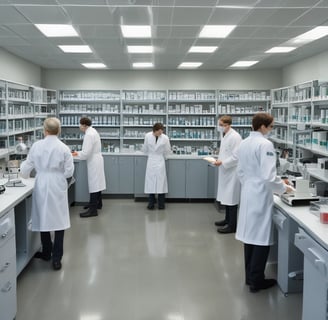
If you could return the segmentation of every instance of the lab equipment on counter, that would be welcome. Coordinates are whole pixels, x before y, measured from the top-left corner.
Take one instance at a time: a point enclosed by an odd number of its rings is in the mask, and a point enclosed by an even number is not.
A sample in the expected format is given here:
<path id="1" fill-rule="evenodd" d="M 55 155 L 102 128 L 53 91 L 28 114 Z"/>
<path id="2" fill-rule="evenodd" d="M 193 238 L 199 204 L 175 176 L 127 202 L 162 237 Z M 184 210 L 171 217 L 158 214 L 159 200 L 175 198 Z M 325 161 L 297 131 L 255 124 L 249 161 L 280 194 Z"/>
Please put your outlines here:
<path id="1" fill-rule="evenodd" d="M 285 193 L 281 195 L 281 200 L 287 204 L 291 206 L 298 205 L 306 205 L 310 203 L 310 201 L 314 201 L 319 200 L 318 196 L 313 194 L 310 189 L 310 185 L 309 180 L 305 179 L 297 179 L 293 181 L 293 183 L 295 188 L 295 192 L 293 193 Z"/>
<path id="2" fill-rule="evenodd" d="M 9 160 L 7 163 L 6 172 L 7 173 L 3 176 L 8 178 L 8 180 L 5 185 L 7 187 L 23 187 L 26 185 L 24 184 L 23 184 L 21 179 L 19 179 L 20 167 L 20 161 L 16 160 Z"/>

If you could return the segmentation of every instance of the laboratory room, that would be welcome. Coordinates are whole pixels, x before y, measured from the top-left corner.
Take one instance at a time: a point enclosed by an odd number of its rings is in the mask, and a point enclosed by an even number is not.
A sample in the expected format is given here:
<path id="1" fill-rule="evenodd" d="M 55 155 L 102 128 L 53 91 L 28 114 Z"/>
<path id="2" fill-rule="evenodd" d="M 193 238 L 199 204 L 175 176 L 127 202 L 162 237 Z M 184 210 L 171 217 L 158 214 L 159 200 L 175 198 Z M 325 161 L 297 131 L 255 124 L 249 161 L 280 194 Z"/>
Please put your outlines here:
<path id="1" fill-rule="evenodd" d="M 0 320 L 58 320 L 328 320 L 328 0 L 0 0 Z"/>

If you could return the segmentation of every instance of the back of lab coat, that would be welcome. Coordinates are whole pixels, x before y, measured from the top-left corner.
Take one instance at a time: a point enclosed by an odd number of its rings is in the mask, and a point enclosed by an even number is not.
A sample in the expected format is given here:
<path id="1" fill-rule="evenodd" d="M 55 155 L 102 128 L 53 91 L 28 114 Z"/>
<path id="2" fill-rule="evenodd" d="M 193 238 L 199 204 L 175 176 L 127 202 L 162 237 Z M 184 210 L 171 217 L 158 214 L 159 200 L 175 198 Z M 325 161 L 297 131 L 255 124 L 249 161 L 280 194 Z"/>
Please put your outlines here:
<path id="1" fill-rule="evenodd" d="M 269 245 L 273 243 L 272 233 L 273 193 L 282 194 L 287 188 L 280 178 L 276 176 L 276 154 L 272 143 L 259 132 L 251 132 L 249 137 L 241 142 L 238 153 L 238 165 L 237 172 L 241 182 L 241 196 L 236 235 L 236 239 L 248 244 L 261 245 Z"/>
<path id="2" fill-rule="evenodd" d="M 237 173 L 237 154 L 238 148 L 242 139 L 238 132 L 231 128 L 224 136 L 221 140 L 220 150 L 218 158 L 222 163 L 218 169 L 218 182 L 217 201 L 219 201 L 224 205 L 235 205 L 239 204 L 240 198 L 240 182 Z"/>
<path id="3" fill-rule="evenodd" d="M 92 127 L 90 127 L 86 130 L 82 146 L 82 150 L 78 152 L 78 158 L 87 161 L 88 183 L 89 193 L 93 193 L 105 190 L 106 188 L 106 184 L 104 168 L 104 162 L 103 157 L 101 151 L 101 142 L 100 137 L 97 131 Z"/>
<path id="4" fill-rule="evenodd" d="M 142 150 L 148 156 L 145 179 L 145 185 L 144 192 L 147 194 L 160 194 L 168 192 L 167 177 L 166 175 L 165 158 L 171 151 L 170 143 L 168 137 L 164 134 L 158 137 L 158 141 L 156 143 L 156 138 L 153 134 L 153 132 L 148 132 L 145 136 L 144 144 Z"/>
<path id="5" fill-rule="evenodd" d="M 26 178 L 28 177 L 33 168 L 36 170 L 35 184 L 32 196 L 32 231 L 48 231 L 63 230 L 70 227 L 69 210 L 68 203 L 67 188 L 68 184 L 66 179 L 73 175 L 74 167 L 72 155 L 68 147 L 64 144 L 54 135 L 49 135 L 44 139 L 34 143 L 31 148 L 26 160 L 21 164 L 21 175 Z"/>

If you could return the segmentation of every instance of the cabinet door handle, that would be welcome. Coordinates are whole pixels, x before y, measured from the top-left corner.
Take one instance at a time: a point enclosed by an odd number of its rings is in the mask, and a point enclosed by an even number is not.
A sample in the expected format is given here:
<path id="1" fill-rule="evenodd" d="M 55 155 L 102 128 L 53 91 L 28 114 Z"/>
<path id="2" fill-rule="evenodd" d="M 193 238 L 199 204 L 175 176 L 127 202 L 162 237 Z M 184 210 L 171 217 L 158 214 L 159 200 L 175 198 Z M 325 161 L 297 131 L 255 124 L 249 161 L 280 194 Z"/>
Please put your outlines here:
<path id="1" fill-rule="evenodd" d="M 12 285 L 10 281 L 8 281 L 5 286 L 1 289 L 1 292 L 7 293 L 8 292 L 12 289 Z"/>
<path id="2" fill-rule="evenodd" d="M 314 248 L 308 248 L 308 251 L 313 255 L 314 261 L 314 265 L 320 270 L 323 275 L 326 275 L 327 273 L 326 262 Z"/>
<path id="3" fill-rule="evenodd" d="M 10 263 L 8 262 L 6 262 L 2 268 L 1 267 L 0 272 L 3 272 L 9 267 Z"/>
<path id="4" fill-rule="evenodd" d="M 6 238 L 8 234 L 8 230 L 7 232 L 3 233 L 1 236 L 2 239 Z"/>

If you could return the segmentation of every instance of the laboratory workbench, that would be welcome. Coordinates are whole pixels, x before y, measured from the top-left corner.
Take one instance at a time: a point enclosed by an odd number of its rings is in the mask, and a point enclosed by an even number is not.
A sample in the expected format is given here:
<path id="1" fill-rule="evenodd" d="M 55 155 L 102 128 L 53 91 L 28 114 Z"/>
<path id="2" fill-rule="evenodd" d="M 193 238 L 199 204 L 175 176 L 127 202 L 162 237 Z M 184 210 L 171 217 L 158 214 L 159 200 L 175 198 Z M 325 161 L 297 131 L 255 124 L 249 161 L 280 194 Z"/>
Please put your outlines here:
<path id="1" fill-rule="evenodd" d="M 166 168 L 168 183 L 168 190 L 167 199 L 206 199 L 213 200 L 216 198 L 218 177 L 218 168 L 201 159 L 205 156 L 191 155 L 178 155 L 172 154 L 167 157 Z M 106 188 L 102 194 L 114 197 L 121 197 L 128 196 L 136 198 L 144 198 L 148 196 L 144 194 L 145 173 L 147 162 L 147 156 L 139 151 L 134 153 L 103 153 L 105 170 L 106 184 Z M 86 203 L 89 199 L 86 162 L 76 159 L 74 176 L 76 180 L 75 189 L 75 202 L 79 204 Z"/>
<path id="2" fill-rule="evenodd" d="M 324 320 L 328 319 L 328 224 L 322 224 L 318 215 L 312 214 L 309 206 L 289 206 L 281 201 L 279 197 L 275 196 L 274 200 L 275 204 L 275 209 L 273 215 L 273 220 L 278 232 L 278 273 L 277 278 L 279 286 L 285 294 L 292 292 L 299 292 L 303 290 L 302 320 Z M 298 277 L 301 273 L 302 277 Z"/>
<path id="3" fill-rule="evenodd" d="M 41 247 L 39 233 L 33 232 L 29 230 L 29 226 L 31 214 L 31 207 L 32 201 L 31 196 L 34 185 L 34 179 L 21 179 L 25 186 L 21 187 L 7 187 L 4 193 L 0 195 L 0 311 L 0 320 L 11 320 L 15 318 L 17 309 L 16 294 L 16 278 L 33 256 Z"/>

